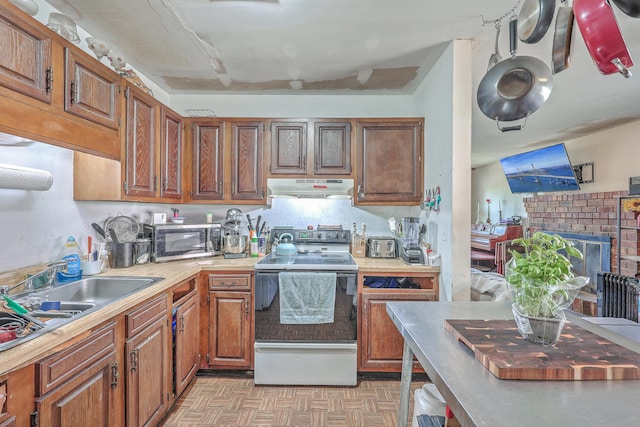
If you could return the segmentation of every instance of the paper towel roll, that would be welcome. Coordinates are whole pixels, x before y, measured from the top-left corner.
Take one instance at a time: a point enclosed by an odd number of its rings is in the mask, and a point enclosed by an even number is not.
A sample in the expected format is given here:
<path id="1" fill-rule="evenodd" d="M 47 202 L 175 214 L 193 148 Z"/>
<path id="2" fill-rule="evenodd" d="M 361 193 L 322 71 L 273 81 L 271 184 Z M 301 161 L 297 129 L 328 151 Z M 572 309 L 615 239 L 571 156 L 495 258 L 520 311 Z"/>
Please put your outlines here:
<path id="1" fill-rule="evenodd" d="M 0 188 L 7 189 L 17 189 L 28 190 L 45 191 L 50 189 L 53 183 L 53 176 L 47 171 L 19 166 L 4 164 L 0 164 Z"/>

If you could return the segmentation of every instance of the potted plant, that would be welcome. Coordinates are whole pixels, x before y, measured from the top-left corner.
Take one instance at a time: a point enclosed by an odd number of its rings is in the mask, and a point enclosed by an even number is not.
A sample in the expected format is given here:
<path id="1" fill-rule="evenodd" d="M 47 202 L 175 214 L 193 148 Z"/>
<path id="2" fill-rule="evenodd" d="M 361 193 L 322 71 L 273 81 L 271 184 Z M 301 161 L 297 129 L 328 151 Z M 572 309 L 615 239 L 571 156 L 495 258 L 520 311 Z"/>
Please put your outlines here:
<path id="1" fill-rule="evenodd" d="M 569 307 L 582 287 L 588 283 L 589 278 L 578 276 L 573 272 L 570 257 L 583 259 L 582 253 L 568 240 L 558 235 L 536 232 L 530 237 L 514 239 L 511 244 L 521 247 L 521 251 L 511 250 L 512 257 L 507 264 L 505 277 L 509 285 L 513 301 L 512 308 L 520 334 L 528 341 L 552 345 L 557 342 L 566 318 L 563 309 Z"/>

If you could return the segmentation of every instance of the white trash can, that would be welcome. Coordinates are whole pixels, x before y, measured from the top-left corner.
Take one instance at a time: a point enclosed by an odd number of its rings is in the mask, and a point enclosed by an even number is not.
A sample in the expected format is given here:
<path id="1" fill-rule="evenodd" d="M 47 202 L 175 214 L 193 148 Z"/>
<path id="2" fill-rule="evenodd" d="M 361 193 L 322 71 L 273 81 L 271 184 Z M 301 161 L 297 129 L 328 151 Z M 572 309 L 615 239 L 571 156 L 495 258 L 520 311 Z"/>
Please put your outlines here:
<path id="1" fill-rule="evenodd" d="M 429 383 L 422 386 L 422 388 L 415 390 L 414 395 L 414 408 L 412 420 L 412 427 L 419 427 L 418 424 L 417 417 L 424 414 L 445 416 L 446 402 L 434 384 Z"/>

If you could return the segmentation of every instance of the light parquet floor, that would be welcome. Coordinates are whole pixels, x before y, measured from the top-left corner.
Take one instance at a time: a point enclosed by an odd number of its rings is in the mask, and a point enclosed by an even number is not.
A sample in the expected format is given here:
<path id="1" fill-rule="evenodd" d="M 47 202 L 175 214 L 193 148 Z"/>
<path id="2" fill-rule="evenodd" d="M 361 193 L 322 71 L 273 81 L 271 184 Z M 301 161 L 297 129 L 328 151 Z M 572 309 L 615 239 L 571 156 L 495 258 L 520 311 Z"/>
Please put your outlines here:
<path id="1" fill-rule="evenodd" d="M 205 426 L 226 427 L 244 426 L 263 427 L 295 426 L 302 427 L 395 427 L 400 393 L 400 379 L 389 379 L 361 378 L 356 387 L 317 386 L 255 386 L 252 378 L 229 376 L 198 376 L 193 385 L 177 402 L 172 412 L 162 425 L 166 427 L 201 427 Z M 425 377 L 412 383 L 411 396 L 413 402 L 413 391 L 421 386 L 429 379 Z M 413 410 L 411 401 L 409 416 Z"/>

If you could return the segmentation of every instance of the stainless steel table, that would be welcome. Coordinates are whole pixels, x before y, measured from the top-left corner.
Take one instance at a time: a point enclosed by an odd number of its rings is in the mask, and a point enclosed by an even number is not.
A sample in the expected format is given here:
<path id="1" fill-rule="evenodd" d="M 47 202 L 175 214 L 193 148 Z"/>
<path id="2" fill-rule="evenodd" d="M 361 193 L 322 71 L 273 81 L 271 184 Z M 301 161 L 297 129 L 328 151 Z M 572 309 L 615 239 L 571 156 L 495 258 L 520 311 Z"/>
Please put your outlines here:
<path id="1" fill-rule="evenodd" d="M 533 381 L 501 380 L 492 375 L 469 351 L 444 329 L 444 319 L 512 319 L 510 303 L 494 302 L 470 302 L 387 302 L 387 312 L 404 338 L 400 409 L 398 413 L 398 427 L 407 426 L 411 377 L 411 364 L 414 355 L 443 396 L 463 427 L 474 426 L 501 427 L 580 426 L 640 426 L 640 380 L 586 381 Z M 566 313 L 569 321 L 634 351 L 640 353 L 640 343 L 611 331 L 602 326 L 570 313 Z"/>

